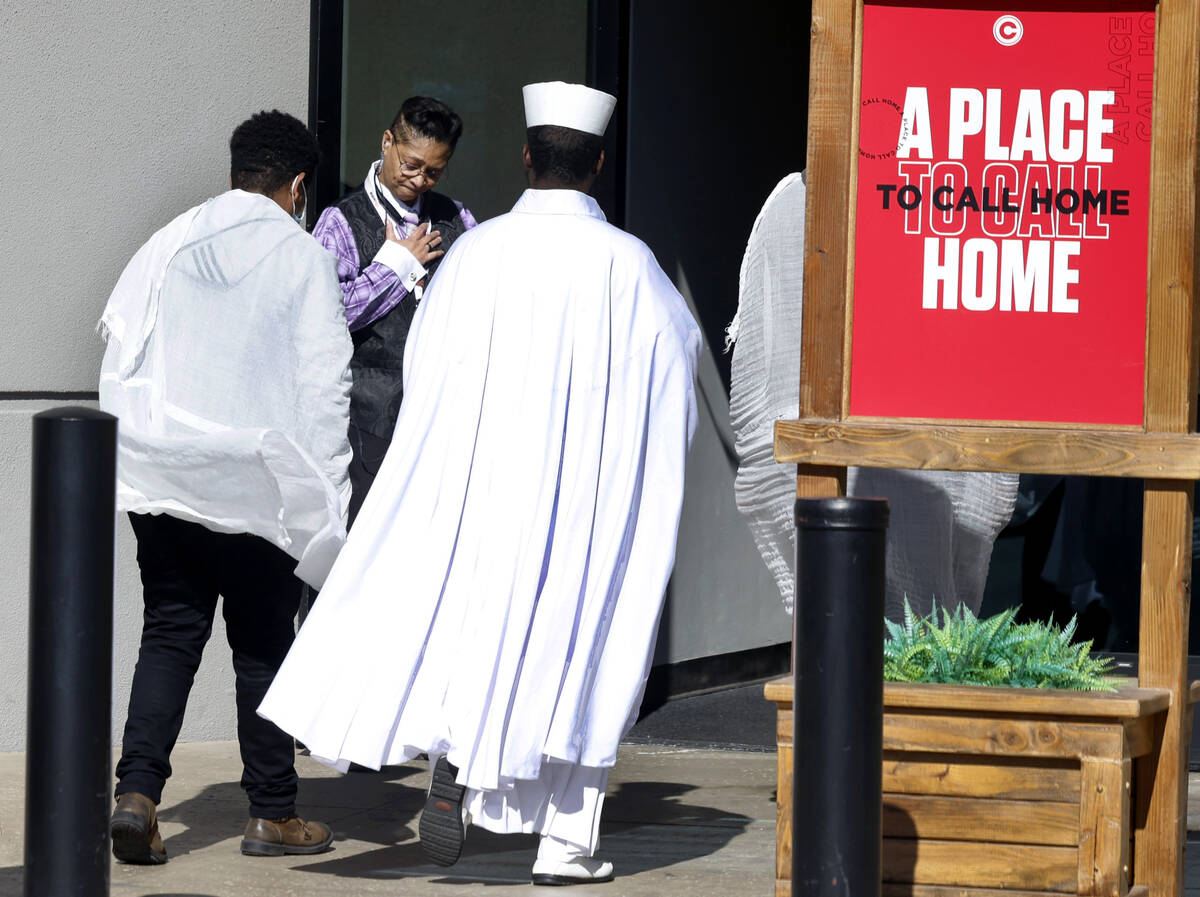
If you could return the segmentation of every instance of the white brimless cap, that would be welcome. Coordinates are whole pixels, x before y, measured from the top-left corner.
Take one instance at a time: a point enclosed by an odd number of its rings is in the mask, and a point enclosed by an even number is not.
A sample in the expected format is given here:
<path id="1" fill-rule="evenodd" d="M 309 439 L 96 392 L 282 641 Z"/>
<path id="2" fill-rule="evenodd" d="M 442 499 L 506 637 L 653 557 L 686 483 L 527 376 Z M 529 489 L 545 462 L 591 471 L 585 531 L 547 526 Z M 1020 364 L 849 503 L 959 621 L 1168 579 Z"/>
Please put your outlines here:
<path id="1" fill-rule="evenodd" d="M 581 85 L 555 81 L 530 84 L 523 87 L 523 95 L 527 127 L 550 125 L 570 128 L 599 136 L 603 135 L 617 99 L 610 94 Z"/>

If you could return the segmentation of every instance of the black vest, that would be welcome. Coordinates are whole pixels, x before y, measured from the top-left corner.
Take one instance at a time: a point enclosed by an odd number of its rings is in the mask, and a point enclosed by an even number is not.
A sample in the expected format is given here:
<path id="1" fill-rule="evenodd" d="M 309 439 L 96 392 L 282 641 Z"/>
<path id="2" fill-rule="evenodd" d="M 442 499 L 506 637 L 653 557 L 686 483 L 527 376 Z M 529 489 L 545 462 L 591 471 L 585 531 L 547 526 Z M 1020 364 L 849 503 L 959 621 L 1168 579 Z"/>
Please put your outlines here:
<path id="1" fill-rule="evenodd" d="M 395 426 L 403 394 L 403 367 L 404 347 L 416 308 L 415 298 L 408 296 L 386 314 L 369 325 L 351 333 L 354 349 L 351 363 L 352 379 L 350 419 L 358 429 L 389 441 Z M 376 209 L 362 188 L 340 200 L 337 205 L 348 222 L 356 244 L 359 261 L 359 273 L 369 265 L 386 239 L 385 228 Z M 420 220 L 431 222 L 431 230 L 439 230 L 442 241 L 438 248 L 445 250 L 465 231 L 457 205 L 448 197 L 431 191 L 423 195 Z M 426 281 L 426 289 L 441 257 L 424 265 L 430 273 Z"/>

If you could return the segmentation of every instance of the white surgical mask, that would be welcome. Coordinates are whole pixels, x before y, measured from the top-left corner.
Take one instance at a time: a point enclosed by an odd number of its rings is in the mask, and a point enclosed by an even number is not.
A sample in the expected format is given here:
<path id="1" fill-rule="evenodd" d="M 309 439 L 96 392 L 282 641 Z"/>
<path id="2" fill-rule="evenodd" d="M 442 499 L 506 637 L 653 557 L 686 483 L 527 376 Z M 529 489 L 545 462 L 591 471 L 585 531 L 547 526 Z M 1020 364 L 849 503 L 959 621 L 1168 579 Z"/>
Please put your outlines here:
<path id="1" fill-rule="evenodd" d="M 304 204 L 298 213 L 296 209 L 294 197 L 294 190 L 297 183 L 300 179 L 299 174 L 293 182 L 291 189 L 293 196 L 293 206 L 292 217 L 302 229 L 305 227 L 305 215 L 307 203 L 307 197 L 306 188 L 303 183 L 300 184 L 304 198 Z"/>

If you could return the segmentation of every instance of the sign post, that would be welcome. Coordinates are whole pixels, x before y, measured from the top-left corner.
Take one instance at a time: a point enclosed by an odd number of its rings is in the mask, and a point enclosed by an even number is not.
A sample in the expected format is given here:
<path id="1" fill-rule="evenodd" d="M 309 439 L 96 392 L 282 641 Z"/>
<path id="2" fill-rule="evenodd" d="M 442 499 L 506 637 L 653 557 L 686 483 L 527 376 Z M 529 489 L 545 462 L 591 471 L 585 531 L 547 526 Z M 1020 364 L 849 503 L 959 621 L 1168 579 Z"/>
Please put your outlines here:
<path id="1" fill-rule="evenodd" d="M 799 420 L 776 424 L 776 459 L 799 465 L 799 497 L 843 494 L 847 465 L 1138 477 L 1146 480 L 1139 685 L 1170 692 L 1170 708 L 1150 754 L 1137 762 L 1133 876 L 1155 896 L 1182 893 L 1190 706 L 1186 674 L 1193 480 L 1200 479 L 1200 436 L 1195 432 L 1200 329 L 1197 304 L 1198 91 L 1200 87 L 1200 0 L 1077 2 L 1009 7 L 992 2 L 813 0 L 804 320 Z"/>

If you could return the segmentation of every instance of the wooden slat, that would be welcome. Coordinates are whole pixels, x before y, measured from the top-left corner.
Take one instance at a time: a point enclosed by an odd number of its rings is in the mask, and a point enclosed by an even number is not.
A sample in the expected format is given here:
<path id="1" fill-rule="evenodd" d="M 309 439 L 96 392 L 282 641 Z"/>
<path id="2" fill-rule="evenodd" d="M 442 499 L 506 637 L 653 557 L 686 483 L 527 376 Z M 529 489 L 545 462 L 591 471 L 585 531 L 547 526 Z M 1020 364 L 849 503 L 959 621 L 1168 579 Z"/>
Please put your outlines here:
<path id="1" fill-rule="evenodd" d="M 1027 716 L 1091 717 L 1105 719 L 1131 719 L 1154 715 L 1166 709 L 1170 702 L 1170 691 L 1162 688 L 1145 688 L 1130 684 L 1122 685 L 1116 692 L 1083 692 L 1067 690 L 988 687 L 917 683 L 884 683 L 884 711 L 916 709 L 1016 714 Z M 787 676 L 768 681 L 763 688 L 766 700 L 791 705 L 794 695 L 793 677 Z"/>
<path id="2" fill-rule="evenodd" d="M 794 764 L 793 741 L 793 713 L 790 703 L 785 708 L 781 705 L 777 711 L 777 779 L 776 800 L 777 808 L 776 831 L 776 878 L 789 879 L 791 874 L 791 859 L 793 808 L 793 768 Z"/>
<path id="3" fill-rule="evenodd" d="M 1046 897 L 1054 892 L 1007 889 L 999 889 L 884 882 L 881 889 L 882 897 Z M 1149 897 L 1149 889 L 1144 886 L 1134 886 L 1129 889 L 1124 897 Z M 776 897 L 791 897 L 790 881 L 782 882 L 787 888 L 781 892 L 777 881 Z"/>
<path id="4" fill-rule="evenodd" d="M 858 181 L 861 140 L 861 118 L 858 113 L 851 116 L 852 125 L 851 140 L 851 158 L 848 162 L 848 201 L 845 220 L 847 249 L 845 258 L 843 323 L 842 328 L 842 359 L 841 394 L 838 410 L 834 417 L 842 419 L 848 415 L 850 404 L 851 363 L 855 286 Z M 854 57 L 851 105 L 852 110 L 861 110 L 862 59 L 863 53 L 863 0 L 846 0 L 855 4 L 854 38 Z"/>
<path id="5" fill-rule="evenodd" d="M 1122 897 L 1128 889 L 1130 868 L 1130 803 L 1131 761 L 1087 758 L 1082 761 L 1081 800 L 1078 810 L 1078 894 L 1099 897 Z"/>
<path id="6" fill-rule="evenodd" d="M 886 883 L 882 884 L 882 897 L 1045 897 L 1055 892 L 951 886 L 901 883 Z M 790 897 L 790 890 L 783 896 Z M 1127 897 L 1135 897 L 1132 891 Z M 1146 897 L 1146 895 L 1137 895 L 1137 897 Z"/>
<path id="7" fill-rule="evenodd" d="M 847 471 L 845 467 L 828 467 L 802 464 L 798 466 L 796 498 L 829 498 L 845 496 L 847 487 Z"/>
<path id="8" fill-rule="evenodd" d="M 1164 690 L 1125 685 L 1115 692 L 1083 692 L 1066 690 L 932 684 L 884 683 L 884 713 L 902 709 L 921 709 L 997 713 L 1024 716 L 1048 715 L 1080 718 L 1085 717 L 1120 719 L 1147 716 L 1165 710 L 1169 703 L 1170 693 Z M 778 686 L 773 693 L 778 694 L 786 687 Z"/>
<path id="9" fill-rule="evenodd" d="M 1104 724 L 1064 722 L 1053 720 L 1023 720 L 998 717 L 948 716 L 931 714 L 884 713 L 883 746 L 885 751 L 957 752 L 984 755 L 1049 757 L 1124 756 L 1124 734 L 1122 728 Z"/>
<path id="10" fill-rule="evenodd" d="M 845 283 L 849 235 L 845 212 L 851 205 L 852 130 L 854 125 L 853 85 L 857 74 L 854 47 L 855 22 L 858 12 L 856 3 L 843 0 L 813 0 L 811 33 L 804 289 L 801 330 L 802 349 L 799 415 L 840 417 L 844 375 Z M 835 497 L 846 494 L 846 472 L 843 464 L 825 467 L 804 464 L 797 471 L 797 498 Z"/>
<path id="11" fill-rule="evenodd" d="M 1200 324 L 1195 313 L 1200 267 L 1196 264 L 1198 195 L 1197 160 L 1200 153 L 1200 1 L 1175 0 L 1159 3 L 1156 39 L 1155 90 L 1151 169 L 1151 223 L 1149 240 L 1146 428 L 1183 433 L 1196 426 L 1197 349 L 1200 344 Z M 1186 670 L 1190 607 L 1190 559 L 1181 558 L 1179 546 L 1188 543 L 1193 499 L 1192 484 L 1146 483 L 1139 663 L 1142 684 L 1169 688 L 1176 698 L 1164 723 L 1158 756 L 1138 764 L 1140 815 L 1147 822 L 1135 841 L 1138 876 L 1157 895 L 1179 895 L 1183 880 L 1182 846 L 1186 820 L 1188 720 L 1184 699 L 1189 693 Z"/>
<path id="12" fill-rule="evenodd" d="M 1044 897 L 1054 892 L 948 886 L 899 883 L 882 883 L 882 897 Z M 1149 889 L 1144 886 L 1136 886 L 1129 889 L 1125 897 L 1149 897 Z M 782 892 L 777 888 L 777 897 L 791 897 L 790 882 L 785 882 L 788 889 Z"/>
<path id="13" fill-rule="evenodd" d="M 793 711 L 789 704 L 787 707 L 779 706 L 777 710 L 776 732 L 777 738 L 777 745 L 791 747 L 793 743 L 794 724 L 793 715 Z"/>
<path id="14" fill-rule="evenodd" d="M 776 726 L 777 740 L 776 812 L 776 846 L 775 863 L 778 895 L 780 883 L 786 885 L 785 894 L 790 897 L 791 857 L 793 809 L 793 742 L 792 677 L 788 676 L 767 682 L 764 690 L 767 700 L 777 700 Z M 779 702 L 777 695 L 786 694 L 786 701 Z"/>
<path id="15" fill-rule="evenodd" d="M 1135 773 L 1139 806 L 1136 817 L 1146 821 L 1135 833 L 1135 862 L 1139 883 L 1148 884 L 1153 895 L 1180 897 L 1183 885 L 1183 846 L 1185 835 L 1188 780 L 1187 767 L 1190 726 L 1186 725 L 1187 663 L 1191 569 L 1192 483 L 1167 484 L 1147 482 L 1143 530 L 1141 619 L 1139 639 L 1139 674 L 1142 684 L 1170 689 L 1179 697 L 1159 724 L 1155 740 L 1159 748 L 1138 763 Z"/>
<path id="16" fill-rule="evenodd" d="M 1080 788 L 1080 773 L 1078 764 L 1071 760 L 1026 758 L 1019 761 L 996 758 L 885 752 L 883 760 L 883 790 L 886 794 L 918 794 L 1032 801 L 1060 801 L 1078 804 Z"/>
<path id="17" fill-rule="evenodd" d="M 856 65 L 854 43 L 857 2 L 842 0 L 813 0 L 809 84 L 804 291 L 799 414 L 803 417 L 839 417 L 841 412 L 846 301 L 845 286 L 849 244 L 847 211 L 853 202 L 851 191 L 852 166 L 857 159 L 853 139 L 856 106 L 852 103 Z"/>
<path id="18" fill-rule="evenodd" d="M 919 882 L 923 884 L 1025 889 L 1075 893 L 1077 878 L 1077 849 L 1053 846 L 984 844 L 975 842 L 953 842 L 925 839 L 914 840 L 884 838 L 882 855 L 883 879 L 888 882 Z"/>
<path id="19" fill-rule="evenodd" d="M 1157 743 L 1156 738 L 1161 717 L 1157 715 L 1135 719 L 1127 719 L 1122 722 L 1126 730 L 1127 748 L 1127 755 L 1132 758 L 1138 758 L 1157 750 Z"/>
<path id="20" fill-rule="evenodd" d="M 916 795 L 885 794 L 883 801 L 883 836 L 895 838 L 926 838 L 939 840 L 1054 845 L 1072 847 L 1080 846 L 1080 807 L 1078 803 L 1043 801 L 1023 801 Z"/>
<path id="21" fill-rule="evenodd" d="M 791 705 L 794 698 L 794 681 L 791 675 L 770 680 L 764 684 L 764 696 L 766 700 Z"/>
<path id="22" fill-rule="evenodd" d="M 777 757 L 777 789 L 776 798 L 777 808 L 776 831 L 776 879 L 790 879 L 792 862 L 791 856 L 793 809 L 793 749 L 787 745 L 779 745 Z"/>
<path id="23" fill-rule="evenodd" d="M 1197 213 L 1200 203 L 1197 163 L 1200 152 L 1200 62 L 1200 4 L 1195 0 L 1163 0 L 1158 5 L 1151 155 L 1150 210 L 1147 300 L 1147 346 L 1145 427 L 1170 432 L 1186 432 L 1196 426 L 1197 368 L 1195 362 L 1200 344 L 1200 333 L 1194 314 L 1200 270 L 1196 263 Z"/>
<path id="24" fill-rule="evenodd" d="M 1200 479 L 1200 434 L 1134 430 L 1118 431 L 1085 431 L 1070 429 L 1022 429 L 988 426 L 924 425 L 811 417 L 793 421 L 776 421 L 774 455 L 779 462 L 888 468 L 1063 474 L 1192 480 Z"/>
<path id="25" fill-rule="evenodd" d="M 1147 304 L 1146 429 L 1186 434 L 1196 427 L 1197 354 L 1200 343 L 1200 322 L 1195 314 L 1200 266 L 1196 262 L 1200 132 L 1200 0 L 1162 0 L 1158 5 L 1152 134 Z M 1186 665 L 1190 607 L 1190 558 L 1181 558 L 1180 546 L 1190 543 L 1193 485 L 1158 481 L 1147 481 L 1144 509 L 1139 667 L 1142 684 L 1170 689 L 1175 699 L 1163 725 L 1158 755 L 1138 764 L 1140 815 L 1146 826 L 1135 838 L 1138 877 L 1154 894 L 1169 897 L 1182 894 L 1187 787 L 1188 716 L 1184 700 L 1188 693 Z"/>

